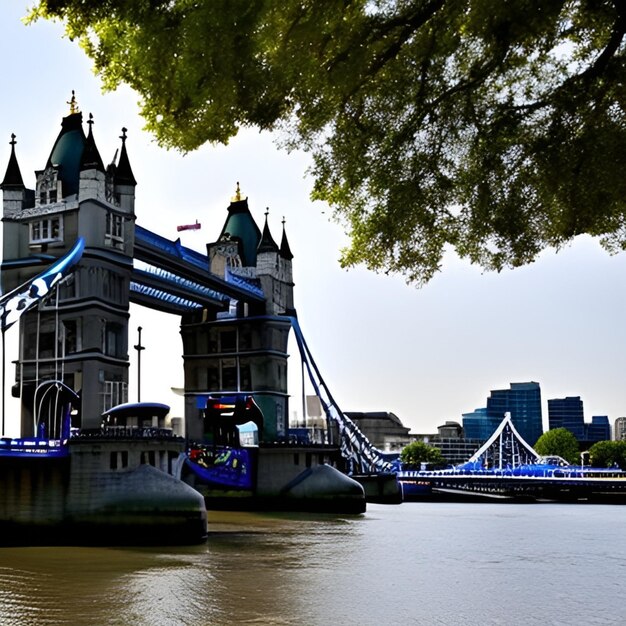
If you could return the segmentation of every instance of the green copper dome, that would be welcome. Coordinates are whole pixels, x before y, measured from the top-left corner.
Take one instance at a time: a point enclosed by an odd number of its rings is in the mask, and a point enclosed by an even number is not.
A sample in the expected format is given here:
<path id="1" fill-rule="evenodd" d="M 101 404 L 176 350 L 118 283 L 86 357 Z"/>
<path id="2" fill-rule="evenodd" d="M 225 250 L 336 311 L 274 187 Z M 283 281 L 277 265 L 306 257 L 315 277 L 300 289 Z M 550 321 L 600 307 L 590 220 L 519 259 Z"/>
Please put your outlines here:
<path id="1" fill-rule="evenodd" d="M 53 166 L 58 167 L 60 179 L 62 183 L 62 193 L 63 197 L 78 193 L 81 161 L 86 142 L 86 138 L 82 126 L 82 112 L 77 112 L 64 117 L 62 121 L 62 129 L 54 145 L 45 168 Z"/>
<path id="2" fill-rule="evenodd" d="M 239 195 L 231 203 L 228 209 L 228 215 L 221 234 L 220 239 L 227 234 L 233 239 L 240 241 L 240 253 L 243 266 L 249 267 L 256 265 L 257 257 L 257 249 L 261 240 L 261 233 L 249 210 L 248 206 L 247 199 L 238 199 Z"/>

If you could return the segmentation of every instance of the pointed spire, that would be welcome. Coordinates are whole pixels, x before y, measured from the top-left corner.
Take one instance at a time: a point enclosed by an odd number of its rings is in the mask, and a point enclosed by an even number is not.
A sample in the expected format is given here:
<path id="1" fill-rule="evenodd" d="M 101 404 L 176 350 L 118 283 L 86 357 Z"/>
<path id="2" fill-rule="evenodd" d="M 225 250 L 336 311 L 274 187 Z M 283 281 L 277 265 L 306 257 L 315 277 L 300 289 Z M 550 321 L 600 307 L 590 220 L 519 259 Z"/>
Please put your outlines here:
<path id="1" fill-rule="evenodd" d="M 24 185 L 21 173 L 15 152 L 16 137 L 15 134 L 11 134 L 11 139 L 10 143 L 11 147 L 11 153 L 4 179 L 0 185 L 0 189 L 23 189 Z"/>
<path id="2" fill-rule="evenodd" d="M 104 166 L 93 136 L 92 127 L 94 123 L 92 114 L 90 112 L 88 121 L 89 129 L 81 159 L 80 170 L 93 169 L 104 172 Z"/>
<path id="3" fill-rule="evenodd" d="M 265 222 L 263 230 L 261 239 L 257 248 L 257 253 L 269 252 L 278 253 L 279 249 L 271 234 L 269 229 L 268 222 L 269 208 L 267 208 L 265 214 Z"/>
<path id="4" fill-rule="evenodd" d="M 280 249 L 280 256 L 284 259 L 289 260 L 293 260 L 293 255 L 290 249 L 286 234 L 285 225 L 285 219 L 283 216 L 282 224 L 283 228 Z"/>
<path id="5" fill-rule="evenodd" d="M 66 103 L 70 105 L 70 115 L 73 115 L 80 112 L 75 96 L 75 92 L 73 89 L 72 92 L 71 100 Z"/>
<path id="6" fill-rule="evenodd" d="M 231 203 L 240 202 L 246 199 L 241 193 L 239 180 L 238 182 L 237 180 L 236 186 L 236 190 L 235 194 L 231 199 Z"/>
<path id="7" fill-rule="evenodd" d="M 122 141 L 122 146 L 119 161 L 117 165 L 115 179 L 116 184 L 136 186 L 137 183 L 134 177 L 127 154 L 125 142 L 126 142 L 126 135 L 127 129 L 123 126 L 120 138 Z"/>

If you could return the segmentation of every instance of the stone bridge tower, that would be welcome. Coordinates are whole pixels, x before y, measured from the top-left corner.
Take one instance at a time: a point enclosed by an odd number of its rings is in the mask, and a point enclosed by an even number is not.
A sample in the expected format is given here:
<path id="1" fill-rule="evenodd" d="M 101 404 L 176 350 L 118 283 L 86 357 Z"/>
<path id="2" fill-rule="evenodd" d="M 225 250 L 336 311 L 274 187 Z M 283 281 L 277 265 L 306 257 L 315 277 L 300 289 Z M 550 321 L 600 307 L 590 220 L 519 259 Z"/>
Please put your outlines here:
<path id="1" fill-rule="evenodd" d="M 281 245 L 277 245 L 270 232 L 267 212 L 263 232 L 259 229 L 249 209 L 247 198 L 242 197 L 238 185 L 236 194 L 231 201 L 225 223 L 218 240 L 207 245 L 210 272 L 232 283 L 245 283 L 261 290 L 265 298 L 264 304 L 254 305 L 231 301 L 230 311 L 214 313 L 207 311 L 184 316 L 181 325 L 184 354 L 187 435 L 193 439 L 200 439 L 203 433 L 203 411 L 208 397 L 233 394 L 252 395 L 265 416 L 260 439 L 262 443 L 284 439 L 288 427 L 287 346 L 291 323 L 285 316 L 293 314 L 293 295 L 292 256 L 283 225 Z"/>
<path id="2" fill-rule="evenodd" d="M 21 426 L 24 437 L 34 433 L 34 392 L 42 381 L 53 379 L 61 380 L 81 395 L 80 425 L 84 428 L 99 427 L 101 414 L 106 408 L 127 401 L 129 290 L 133 259 L 135 210 L 135 181 L 126 150 L 126 130 L 122 131 L 119 159 L 105 168 L 94 140 L 92 115 L 87 121 L 88 133 L 83 130 L 83 117 L 72 94 L 69 115 L 63 118 L 60 132 L 43 169 L 36 172 L 35 190 L 25 188 L 16 156 L 14 135 L 11 141 L 11 152 L 5 176 L 0 186 L 3 191 L 3 235 L 2 288 L 5 293 L 26 281 L 69 250 L 80 236 L 86 241 L 83 257 L 76 269 L 47 299 L 20 318 L 20 343 L 13 395 L 21 399 Z"/>

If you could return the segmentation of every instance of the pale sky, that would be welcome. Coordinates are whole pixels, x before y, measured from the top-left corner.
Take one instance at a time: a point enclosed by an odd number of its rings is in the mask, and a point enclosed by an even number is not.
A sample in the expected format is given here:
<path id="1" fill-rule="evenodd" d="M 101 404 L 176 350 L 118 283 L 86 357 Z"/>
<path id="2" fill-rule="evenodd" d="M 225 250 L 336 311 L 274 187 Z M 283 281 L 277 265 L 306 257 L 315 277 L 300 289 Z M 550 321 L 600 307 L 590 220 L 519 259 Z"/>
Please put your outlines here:
<path id="1" fill-rule="evenodd" d="M 127 149 L 136 180 L 137 224 L 205 253 L 205 244 L 218 238 L 237 180 L 261 229 L 266 208 L 270 209 L 270 229 L 278 241 L 283 215 L 294 259 L 295 303 L 303 333 L 332 394 L 343 411 L 391 411 L 416 433 L 432 432 L 447 420 L 461 421 L 461 414 L 484 406 L 491 389 L 508 388 L 510 382 L 538 381 L 541 385 L 545 428 L 547 424 L 547 399 L 581 395 L 587 422 L 594 415 L 608 415 L 611 422 L 626 414 L 626 320 L 626 253 L 611 257 L 593 239 L 582 237 L 557 254 L 549 249 L 531 266 L 500 273 L 486 273 L 451 254 L 444 261 L 443 270 L 423 289 L 407 286 L 402 277 L 379 276 L 362 268 L 344 270 L 338 265 L 339 250 L 348 241 L 341 227 L 328 219 L 332 212 L 323 204 L 309 200 L 313 182 L 306 174 L 309 156 L 279 151 L 272 136 L 248 129 L 227 146 L 208 146 L 186 156 L 159 148 L 145 131 L 136 104 L 139 97 L 126 87 L 104 96 L 87 58 L 77 45 L 62 37 L 61 25 L 43 22 L 28 27 L 20 22 L 27 5 L 17 1 L 0 3 L 0 74 L 3 86 L 0 101 L 0 176 L 4 176 L 9 157 L 11 132 L 17 135 L 16 153 L 26 187 L 35 188 L 34 171 L 44 168 L 73 90 L 85 117 L 94 115 L 94 136 L 105 165 L 112 161 L 123 125 L 128 129 Z M 136 328 L 142 325 L 142 399 L 168 403 L 180 414 L 181 401 L 168 390 L 183 384 L 179 318 L 132 306 L 129 345 L 136 344 Z M 300 366 L 296 348 L 291 349 L 291 413 L 301 406 Z M 7 333 L 7 390 L 14 381 L 16 326 Z M 136 400 L 136 351 L 131 349 L 130 400 Z M 202 230 L 177 233 L 176 226 L 197 220 Z M 7 414 L 8 427 L 18 422 Z"/>

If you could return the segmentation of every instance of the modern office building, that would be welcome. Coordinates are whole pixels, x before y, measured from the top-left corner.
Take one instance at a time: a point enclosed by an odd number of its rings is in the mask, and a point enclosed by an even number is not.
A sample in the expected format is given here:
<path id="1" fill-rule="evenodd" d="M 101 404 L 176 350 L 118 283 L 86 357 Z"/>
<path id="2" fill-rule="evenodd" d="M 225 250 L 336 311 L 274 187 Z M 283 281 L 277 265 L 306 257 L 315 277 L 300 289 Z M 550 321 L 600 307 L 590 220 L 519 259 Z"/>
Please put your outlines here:
<path id="1" fill-rule="evenodd" d="M 510 389 L 492 390 L 490 396 L 487 400 L 487 415 L 493 418 L 497 418 L 501 421 L 507 412 L 511 413 L 512 422 L 521 436 L 532 446 L 543 433 L 540 383 L 532 382 L 510 383 Z"/>
<path id="2" fill-rule="evenodd" d="M 549 429 L 565 428 L 571 432 L 580 441 L 586 439 L 585 432 L 584 414 L 583 403 L 580 397 L 571 397 L 552 399 L 548 399 Z"/>
<path id="3" fill-rule="evenodd" d="M 493 433 L 504 417 L 507 412 L 511 413 L 512 421 L 519 433 L 529 444 L 533 445 L 543 432 L 540 385 L 536 382 L 510 383 L 510 389 L 492 390 L 487 400 L 487 406 L 463 415 L 463 426 L 466 438 L 476 438 L 485 441 Z"/>
<path id="4" fill-rule="evenodd" d="M 611 429 L 608 416 L 593 416 L 591 423 L 585 423 L 584 417 L 583 403 L 580 396 L 555 399 L 548 399 L 549 423 L 550 430 L 558 428 L 565 428 L 574 434 L 578 441 L 588 445 L 598 441 L 610 440 L 611 436 Z"/>
<path id="5" fill-rule="evenodd" d="M 588 442 L 593 442 L 609 440 L 611 439 L 611 429 L 608 416 L 592 416 L 592 420 L 590 424 L 585 424 L 585 440 Z"/>
<path id="6" fill-rule="evenodd" d="M 615 440 L 622 440 L 626 439 L 626 417 L 622 416 L 617 418 L 614 423 L 614 436 Z"/>
<path id="7" fill-rule="evenodd" d="M 474 411 L 462 414 L 462 420 L 463 430 L 467 438 L 483 441 L 487 440 L 495 430 L 501 421 L 501 418 L 488 416 L 486 407 L 474 409 Z"/>

